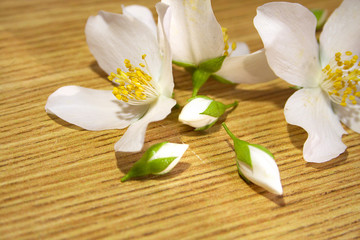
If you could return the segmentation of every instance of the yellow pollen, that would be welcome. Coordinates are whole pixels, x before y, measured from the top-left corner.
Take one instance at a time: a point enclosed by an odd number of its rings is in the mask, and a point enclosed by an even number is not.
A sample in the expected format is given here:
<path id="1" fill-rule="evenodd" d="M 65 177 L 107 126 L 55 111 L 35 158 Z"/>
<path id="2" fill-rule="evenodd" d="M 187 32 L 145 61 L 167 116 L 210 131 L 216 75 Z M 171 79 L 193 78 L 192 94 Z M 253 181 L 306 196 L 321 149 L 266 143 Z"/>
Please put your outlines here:
<path id="1" fill-rule="evenodd" d="M 119 100 L 126 102 L 133 105 L 138 105 L 147 103 L 153 100 L 158 96 L 157 85 L 152 79 L 153 78 L 142 69 L 131 64 L 130 60 L 124 59 L 124 64 L 128 71 L 126 72 L 122 71 L 119 67 L 115 73 L 111 73 L 108 77 L 109 80 L 119 84 L 119 85 L 113 88 L 113 93 L 115 97 Z M 140 63 L 139 65 L 144 68 L 147 67 L 145 59 L 146 55 L 145 53 L 142 58 L 146 64 Z"/>
<path id="2" fill-rule="evenodd" d="M 336 53 L 332 61 L 322 69 L 324 76 L 324 80 L 321 86 L 328 93 L 330 98 L 336 103 L 342 106 L 346 106 L 350 103 L 355 105 L 359 103 L 360 91 L 359 80 L 360 82 L 360 62 L 356 65 L 355 65 L 359 58 L 357 55 L 353 55 L 351 51 L 346 51 L 344 55 L 339 52 Z"/>

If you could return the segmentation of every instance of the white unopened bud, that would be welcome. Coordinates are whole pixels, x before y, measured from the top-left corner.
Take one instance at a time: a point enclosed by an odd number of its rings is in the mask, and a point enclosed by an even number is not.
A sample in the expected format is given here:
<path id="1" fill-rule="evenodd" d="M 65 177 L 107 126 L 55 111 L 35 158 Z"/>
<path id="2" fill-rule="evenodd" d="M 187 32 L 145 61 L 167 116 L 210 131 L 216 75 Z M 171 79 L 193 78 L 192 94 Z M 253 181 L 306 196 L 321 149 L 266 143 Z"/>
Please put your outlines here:
<path id="1" fill-rule="evenodd" d="M 121 180 L 123 182 L 131 178 L 136 177 L 145 176 L 150 174 L 159 175 L 166 174 L 175 167 L 186 150 L 187 150 L 188 146 L 187 144 L 178 144 L 163 142 L 164 143 L 159 143 L 152 146 L 146 151 L 140 160 L 136 162 L 130 170 Z"/>
<path id="2" fill-rule="evenodd" d="M 264 188 L 270 192 L 278 195 L 282 195 L 283 191 L 281 183 L 279 170 L 273 156 L 268 149 L 260 145 L 252 144 L 241 140 L 235 137 L 223 122 L 223 126 L 227 132 L 234 142 L 234 146 L 236 154 L 236 158 L 238 170 L 240 175 L 247 180 L 252 182 Z"/>
<path id="3" fill-rule="evenodd" d="M 239 169 L 244 176 L 249 180 L 257 185 L 262 187 L 270 192 L 278 195 L 282 195 L 283 191 L 280 179 L 280 176 L 278 168 L 272 156 L 260 149 L 250 145 L 248 147 L 250 152 L 250 156 L 252 165 L 252 168 L 247 164 L 237 159 Z"/>
<path id="4" fill-rule="evenodd" d="M 185 105 L 181 112 L 179 116 L 179 121 L 183 123 L 192 127 L 197 128 L 194 130 L 205 130 L 209 128 L 214 125 L 220 116 L 224 114 L 225 110 L 231 107 L 237 106 L 237 102 L 232 103 L 234 104 L 224 105 L 223 103 L 219 102 L 207 97 L 203 96 L 198 96 L 191 98 L 189 103 Z"/>

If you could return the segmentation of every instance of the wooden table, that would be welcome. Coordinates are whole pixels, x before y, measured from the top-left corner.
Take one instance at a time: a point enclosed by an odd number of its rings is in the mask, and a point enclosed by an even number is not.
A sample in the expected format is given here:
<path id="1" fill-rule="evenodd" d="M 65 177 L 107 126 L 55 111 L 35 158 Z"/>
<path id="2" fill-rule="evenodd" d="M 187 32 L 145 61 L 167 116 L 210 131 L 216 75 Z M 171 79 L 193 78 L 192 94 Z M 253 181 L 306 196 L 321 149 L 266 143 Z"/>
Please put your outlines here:
<path id="1" fill-rule="evenodd" d="M 110 84 L 90 53 L 85 40 L 84 29 L 87 18 L 101 9 L 114 12 L 121 12 L 121 4 L 128 5 L 135 1 L 67 0 L 2 0 L 0 4 L 0 67 L 1 91 L 0 108 L 1 112 L 0 195 L 0 239 L 93 239 L 97 238 L 120 239 L 346 239 L 360 238 L 360 135 L 344 127 L 350 133 L 342 138 L 348 147 L 345 153 L 330 162 L 319 164 L 306 163 L 302 156 L 302 147 L 307 135 L 301 128 L 287 124 L 284 118 L 283 109 L 285 102 L 294 91 L 285 81 L 278 79 L 264 84 L 229 86 L 210 79 L 200 92 L 227 104 L 236 100 L 240 102 L 239 106 L 222 118 L 233 132 L 241 139 L 265 146 L 274 153 L 281 175 L 284 192 L 282 197 L 276 196 L 252 184 L 247 185 L 238 175 L 231 141 L 219 123 L 206 132 L 194 132 L 190 127 L 180 124 L 177 120 L 179 109 L 173 111 L 166 120 L 150 124 L 146 137 L 146 146 L 162 141 L 183 142 L 191 145 L 182 160 L 168 175 L 120 183 L 120 179 L 141 155 L 115 153 L 112 146 L 126 130 L 114 130 L 90 132 L 69 124 L 54 116 L 46 114 L 44 107 L 48 96 L 61 86 L 76 85 L 98 89 L 112 89 Z M 219 22 L 228 29 L 231 40 L 245 41 L 253 52 L 262 47 L 262 43 L 252 23 L 256 8 L 268 1 L 256 0 L 213 0 L 213 7 Z M 188 73 L 174 68 L 175 96 L 181 106 L 191 95 L 191 78 Z M 304 0 L 300 2 L 307 7 L 325 7 L 331 12 L 340 4 L 339 0 Z M 155 16 L 154 0 L 140 0 L 135 2 L 150 7 Z"/>

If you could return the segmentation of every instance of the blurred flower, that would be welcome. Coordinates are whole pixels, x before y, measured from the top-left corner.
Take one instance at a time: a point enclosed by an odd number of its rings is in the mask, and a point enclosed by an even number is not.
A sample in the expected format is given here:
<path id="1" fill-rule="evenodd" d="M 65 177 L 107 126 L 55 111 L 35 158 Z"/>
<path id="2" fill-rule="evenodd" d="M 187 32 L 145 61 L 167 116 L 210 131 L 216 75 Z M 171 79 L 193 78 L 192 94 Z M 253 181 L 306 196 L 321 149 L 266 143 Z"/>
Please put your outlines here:
<path id="1" fill-rule="evenodd" d="M 188 148 L 188 144 L 178 144 L 163 142 L 164 143 L 159 143 L 152 146 L 146 151 L 140 160 L 136 162 L 130 170 L 121 180 L 122 182 L 126 181 L 131 178 L 136 177 L 145 176 L 151 174 L 158 175 L 162 175 L 167 173 L 173 169 L 177 164 L 182 156 Z"/>
<path id="2" fill-rule="evenodd" d="M 170 47 L 165 34 L 171 17 L 168 12 L 168 6 L 160 2 L 156 7 L 159 17 L 158 32 L 150 10 L 144 7 L 135 5 L 123 8 L 123 14 L 117 14 L 100 11 L 98 15 L 90 17 L 87 22 L 85 30 L 87 42 L 91 51 L 101 68 L 109 75 L 109 79 L 117 85 L 113 91 L 97 90 L 74 86 L 62 87 L 49 96 L 45 109 L 49 113 L 54 114 L 66 121 L 88 130 L 122 129 L 130 126 L 115 146 L 115 151 L 140 151 L 143 145 L 147 125 L 151 122 L 162 120 L 170 113 L 172 107 L 177 103 L 172 97 L 174 84 L 173 79 Z M 120 69 L 127 69 L 126 72 Z"/>
<path id="3" fill-rule="evenodd" d="M 360 133 L 360 96 L 359 87 L 360 65 L 358 57 L 360 53 L 360 0 L 345 0 L 332 14 L 325 24 L 318 44 L 315 34 L 315 30 L 317 22 L 315 16 L 306 8 L 299 4 L 280 2 L 266 4 L 258 8 L 254 23 L 263 41 L 266 51 L 266 55 L 270 66 L 277 75 L 289 83 L 301 88 L 287 100 L 284 111 L 287 122 L 302 127 L 309 135 L 304 145 L 303 153 L 305 161 L 321 163 L 332 159 L 345 151 L 346 147 L 342 140 L 342 135 L 347 133 L 342 127 L 339 118 L 343 123 L 356 132 Z"/>
<path id="4" fill-rule="evenodd" d="M 174 63 L 191 71 L 193 75 L 193 96 L 195 96 L 200 88 L 207 80 L 210 76 L 221 82 L 230 83 L 256 83 L 263 82 L 275 79 L 276 77 L 268 65 L 263 50 L 250 54 L 246 43 L 230 43 L 228 39 L 227 29 L 220 26 L 216 19 L 212 9 L 210 0 L 161 0 L 170 6 L 172 12 L 172 16 L 169 39 L 172 50 L 173 58 Z"/>
<path id="5" fill-rule="evenodd" d="M 270 192 L 278 195 L 282 195 L 283 191 L 281 183 L 279 171 L 273 156 L 269 150 L 260 145 L 250 144 L 235 137 L 231 131 L 228 128 L 224 122 L 223 127 L 234 142 L 234 146 L 236 154 L 236 161 L 239 173 L 243 177 L 245 181 L 250 181 L 264 188 Z"/>
<path id="6" fill-rule="evenodd" d="M 186 104 L 182 110 L 179 116 L 179 121 L 192 127 L 197 128 L 194 130 L 205 130 L 209 128 L 214 125 L 219 118 L 223 115 L 226 109 L 237 106 L 238 102 L 236 101 L 232 104 L 226 105 L 220 102 L 214 100 L 208 97 L 198 95 L 198 96 L 189 99 L 189 103 Z"/>

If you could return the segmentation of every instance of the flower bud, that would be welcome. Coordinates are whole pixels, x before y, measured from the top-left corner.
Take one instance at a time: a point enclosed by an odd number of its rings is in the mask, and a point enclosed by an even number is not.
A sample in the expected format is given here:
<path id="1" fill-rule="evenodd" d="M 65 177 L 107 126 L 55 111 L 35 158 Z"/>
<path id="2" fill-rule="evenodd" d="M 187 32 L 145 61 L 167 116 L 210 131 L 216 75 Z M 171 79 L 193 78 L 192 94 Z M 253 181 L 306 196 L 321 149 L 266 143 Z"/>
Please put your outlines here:
<path id="1" fill-rule="evenodd" d="M 186 150 L 187 150 L 188 146 L 187 144 L 178 144 L 166 142 L 162 142 L 164 143 L 159 143 L 152 146 L 146 151 L 140 160 L 136 162 L 130 170 L 121 180 L 123 182 L 131 178 L 136 177 L 145 176 L 150 174 L 159 175 L 166 174 L 175 167 Z"/>
<path id="2" fill-rule="evenodd" d="M 268 149 L 262 146 L 254 144 L 250 144 L 235 137 L 223 122 L 223 127 L 227 132 L 234 142 L 234 146 L 236 154 L 236 160 L 239 173 L 246 181 L 250 181 L 264 188 L 270 192 L 278 195 L 282 195 L 283 191 L 281 183 L 279 171 L 273 156 Z"/>
<path id="3" fill-rule="evenodd" d="M 181 112 L 179 116 L 179 121 L 185 124 L 193 127 L 197 130 L 205 130 L 209 128 L 214 125 L 221 115 L 223 115 L 226 110 L 231 107 L 237 106 L 237 100 L 232 104 L 227 105 L 204 96 L 197 96 L 190 99 L 188 104 L 185 105 Z"/>

